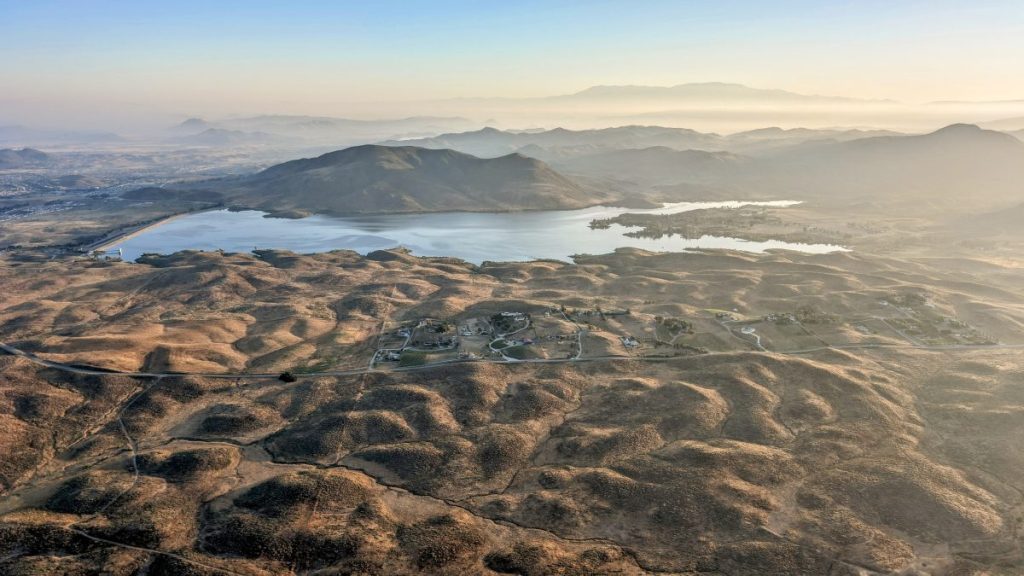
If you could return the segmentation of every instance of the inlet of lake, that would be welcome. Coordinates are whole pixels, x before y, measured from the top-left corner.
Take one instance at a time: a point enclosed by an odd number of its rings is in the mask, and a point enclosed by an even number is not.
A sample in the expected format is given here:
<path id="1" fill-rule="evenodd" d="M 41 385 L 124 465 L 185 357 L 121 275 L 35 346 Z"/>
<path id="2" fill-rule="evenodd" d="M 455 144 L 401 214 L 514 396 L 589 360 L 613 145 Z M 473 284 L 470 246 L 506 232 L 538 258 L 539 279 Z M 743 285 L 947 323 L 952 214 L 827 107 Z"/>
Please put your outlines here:
<path id="1" fill-rule="evenodd" d="M 312 253 L 346 249 L 363 253 L 401 246 L 420 256 L 450 256 L 478 264 L 484 261 L 523 261 L 539 259 L 570 261 L 573 255 L 610 253 L 623 246 L 661 252 L 674 252 L 696 249 L 729 249 L 757 252 L 773 249 L 786 249 L 809 253 L 823 253 L 845 250 L 837 245 L 791 243 L 777 240 L 751 241 L 728 237 L 704 236 L 692 240 L 672 235 L 658 238 L 634 238 L 623 235 L 632 229 L 617 225 L 604 229 L 590 229 L 591 220 L 609 218 L 624 213 L 669 214 L 701 209 L 749 206 L 784 207 L 799 203 L 791 201 L 752 202 L 727 201 L 670 203 L 654 209 L 632 209 L 602 206 L 576 210 L 493 213 L 456 212 L 339 217 L 316 215 L 301 219 L 264 218 L 264 212 L 216 210 L 182 216 L 143 230 L 114 244 L 112 248 L 122 248 L 125 260 L 133 260 L 145 253 L 165 254 L 188 249 L 246 252 L 256 249 L 285 249 L 300 253 Z"/>

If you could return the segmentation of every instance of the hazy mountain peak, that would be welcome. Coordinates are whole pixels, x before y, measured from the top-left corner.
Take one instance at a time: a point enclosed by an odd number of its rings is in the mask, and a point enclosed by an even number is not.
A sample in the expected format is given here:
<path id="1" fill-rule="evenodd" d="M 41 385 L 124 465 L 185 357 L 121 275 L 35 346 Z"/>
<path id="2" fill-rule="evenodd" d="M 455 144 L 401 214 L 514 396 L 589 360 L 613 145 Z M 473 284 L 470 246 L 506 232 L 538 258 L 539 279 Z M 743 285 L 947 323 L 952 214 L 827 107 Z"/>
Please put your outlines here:
<path id="1" fill-rule="evenodd" d="M 1001 145 L 1008 145 L 1012 148 L 1021 147 L 1019 140 L 1004 132 L 984 129 L 974 124 L 958 123 L 944 127 L 924 136 L 933 139 L 939 139 L 953 141 L 974 142 L 979 143 L 983 142 Z"/>
<path id="2" fill-rule="evenodd" d="M 971 133 L 979 133 L 984 130 L 977 125 L 966 123 L 956 123 L 947 126 L 935 131 L 934 134 L 953 134 L 960 133 L 964 134 Z"/>
<path id="3" fill-rule="evenodd" d="M 178 124 L 178 127 L 183 128 L 204 128 L 210 125 L 204 120 L 200 118 L 196 117 L 192 117 Z"/>
<path id="4" fill-rule="evenodd" d="M 591 87 L 562 98 L 599 98 L 604 99 L 615 98 L 672 100 L 701 102 L 734 100 L 739 101 L 805 102 L 812 101 L 826 102 L 857 101 L 851 98 L 800 94 L 784 90 L 755 88 L 741 84 L 720 82 L 680 83 L 674 86 L 600 85 Z"/>

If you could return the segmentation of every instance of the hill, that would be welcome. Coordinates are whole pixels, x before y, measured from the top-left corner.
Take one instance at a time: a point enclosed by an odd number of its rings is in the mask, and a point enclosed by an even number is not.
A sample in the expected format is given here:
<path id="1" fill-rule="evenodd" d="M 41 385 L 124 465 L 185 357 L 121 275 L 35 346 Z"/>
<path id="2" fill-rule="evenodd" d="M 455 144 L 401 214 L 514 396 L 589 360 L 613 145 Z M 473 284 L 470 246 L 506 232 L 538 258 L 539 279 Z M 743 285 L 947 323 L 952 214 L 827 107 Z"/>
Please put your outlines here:
<path id="1" fill-rule="evenodd" d="M 451 150 L 431 150 L 422 148 L 364 145 L 333 152 L 315 158 L 295 160 L 271 167 L 259 173 L 227 184 L 227 195 L 235 205 L 273 211 L 293 210 L 337 214 L 454 211 L 503 211 L 577 208 L 597 203 L 604 198 L 592 191 L 587 191 L 538 160 L 515 154 L 493 159 L 483 159 Z"/>
<path id="2" fill-rule="evenodd" d="M 609 178 L 645 186 L 672 185 L 684 182 L 694 183 L 703 182 L 722 182 L 746 163 L 747 159 L 728 152 L 711 152 L 696 150 L 677 150 L 662 146 L 639 149 L 613 150 L 578 157 L 552 161 L 557 168 L 567 173 Z"/>
<path id="3" fill-rule="evenodd" d="M 0 169 L 20 168 L 27 166 L 40 165 L 46 162 L 50 159 L 49 155 L 41 151 L 31 148 L 23 148 L 21 149 L 0 149 Z"/>
<path id="4" fill-rule="evenodd" d="M 917 209 L 952 207 L 968 199 L 977 204 L 999 204 L 1020 197 L 1024 180 L 1024 143 L 1005 133 L 982 129 L 974 125 L 956 124 L 928 134 L 909 136 L 882 136 L 843 142 L 806 143 L 781 150 L 769 159 L 763 159 L 742 177 L 745 184 L 794 193 L 801 197 L 844 202 L 871 201 L 891 205 L 913 205 Z"/>
<path id="5" fill-rule="evenodd" d="M 872 210 L 911 205 L 917 211 L 953 209 L 969 197 L 978 211 L 1018 201 L 1024 188 L 1024 142 L 1008 134 L 957 123 L 928 134 L 908 135 L 882 132 L 766 129 L 718 138 L 719 150 L 740 150 L 744 153 L 675 149 L 665 146 L 609 150 L 594 146 L 570 148 L 531 146 L 520 150 L 550 163 L 554 168 L 578 180 L 586 178 L 623 186 L 632 194 L 661 191 L 658 197 L 665 200 L 690 200 L 711 190 L 725 191 L 734 198 L 766 197 L 809 200 L 835 205 L 861 205 Z"/>
<path id="6" fill-rule="evenodd" d="M 774 150 L 780 148 L 808 142 L 840 142 L 880 136 L 900 136 L 900 133 L 882 130 L 840 129 L 819 129 L 797 128 L 785 129 L 777 127 L 769 127 L 732 134 L 727 137 L 727 149 L 734 152 L 742 152 L 747 154 L 762 153 L 769 153 Z"/>
<path id="7" fill-rule="evenodd" d="M 975 239 L 1006 235 L 1019 238 L 1024 237 L 1024 228 L 1020 225 L 1024 220 L 1024 204 L 1015 205 L 973 215 L 961 216 L 946 224 L 942 229 L 960 237 Z"/>
<path id="8" fill-rule="evenodd" d="M 106 185 L 106 181 L 99 177 L 79 174 L 69 174 L 54 178 L 49 182 L 56 188 L 71 190 L 87 190 L 99 188 Z"/>

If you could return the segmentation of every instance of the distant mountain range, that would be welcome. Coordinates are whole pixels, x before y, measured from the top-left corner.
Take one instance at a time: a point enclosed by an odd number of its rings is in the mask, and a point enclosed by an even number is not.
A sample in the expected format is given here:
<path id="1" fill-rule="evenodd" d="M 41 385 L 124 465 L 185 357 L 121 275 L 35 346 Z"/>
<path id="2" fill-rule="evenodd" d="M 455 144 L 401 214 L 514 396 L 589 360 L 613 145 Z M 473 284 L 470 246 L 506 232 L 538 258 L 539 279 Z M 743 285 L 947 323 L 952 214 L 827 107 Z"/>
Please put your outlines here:
<path id="1" fill-rule="evenodd" d="M 575 147 L 581 149 L 584 153 L 609 149 L 638 148 L 653 146 L 665 146 L 682 149 L 706 149 L 719 147 L 721 138 L 717 135 L 700 133 L 692 130 L 673 128 L 633 126 L 576 131 L 559 128 L 544 131 L 524 132 L 503 131 L 488 127 L 477 131 L 445 134 L 436 137 L 399 141 L 392 140 L 381 143 L 388 146 L 414 146 L 438 149 L 452 149 L 482 157 L 494 157 L 520 151 L 527 147 L 550 149 Z"/>
<path id="2" fill-rule="evenodd" d="M 722 197 L 722 191 L 736 198 L 786 198 L 838 204 L 869 203 L 881 206 L 908 205 L 923 210 L 931 206 L 948 208 L 969 198 L 980 206 L 1007 202 L 1024 195 L 1024 143 L 1008 134 L 960 124 L 922 135 L 846 131 L 840 132 L 766 129 L 707 140 L 742 151 L 746 154 L 725 151 L 681 150 L 665 146 L 617 149 L 605 149 L 599 146 L 525 147 L 519 150 L 543 159 L 555 169 L 578 182 L 614 190 L 620 197 L 680 201 Z M 768 140 L 772 147 L 759 147 Z"/>
<path id="3" fill-rule="evenodd" d="M 516 154 L 490 159 L 483 159 L 450 150 L 434 150 L 412 147 L 392 147 L 365 145 L 329 153 L 316 158 L 295 160 L 274 166 L 254 175 L 221 184 L 220 189 L 230 204 L 279 213 L 291 211 L 339 214 L 453 211 L 504 211 L 576 208 L 594 204 L 603 197 L 599 192 L 585 189 L 556 172 L 541 161 Z"/>
<path id="4" fill-rule="evenodd" d="M 970 201 L 973 211 L 1020 202 L 1024 189 L 1024 142 L 1008 134 L 959 123 L 924 135 L 875 135 L 854 131 L 761 130 L 722 137 L 675 129 L 640 127 L 587 131 L 504 132 L 492 129 L 446 135 L 422 142 L 497 153 L 515 147 L 536 157 L 517 152 L 487 159 L 454 150 L 406 146 L 364 145 L 279 164 L 250 176 L 202 183 L 202 198 L 241 208 L 261 209 L 278 215 L 324 213 L 340 215 L 451 211 L 504 211 L 578 208 L 603 203 L 646 205 L 655 202 L 718 199 L 794 199 L 834 205 L 874 206 L 886 212 L 906 208 L 909 213 L 922 214 L 931 209 L 948 211 Z M 772 149 L 755 148 L 757 155 L 656 146 L 628 147 L 653 141 L 669 141 L 681 146 L 691 142 L 705 145 L 772 142 Z"/>
<path id="5" fill-rule="evenodd" d="M 615 85 L 595 86 L 573 94 L 552 97 L 548 99 L 583 101 L 593 101 L 624 100 L 629 102 L 650 101 L 671 101 L 677 103 L 723 103 L 750 102 L 794 104 L 821 103 L 875 103 L 879 101 L 840 97 L 802 94 L 776 89 L 760 89 L 734 83 L 708 82 L 706 83 L 689 83 L 666 87 L 627 85 Z"/>
<path id="6" fill-rule="evenodd" d="M 42 151 L 31 148 L 13 149 L 0 149 L 0 169 L 4 169 L 21 168 L 31 166 L 39 166 L 45 164 L 50 160 L 50 156 Z"/>
<path id="7" fill-rule="evenodd" d="M 649 103 L 672 103 L 676 105 L 701 104 L 773 103 L 777 104 L 846 103 L 876 104 L 877 103 L 894 103 L 888 100 L 870 100 L 842 97 L 801 94 L 783 90 L 755 88 L 735 83 L 706 82 L 702 83 L 687 83 L 671 86 L 615 85 L 597 85 L 571 94 L 526 98 L 459 98 L 454 100 L 461 103 L 490 102 L 535 102 L 542 101 L 564 103 L 569 102 L 590 104 L 595 103 L 633 105 Z"/>
<path id="8" fill-rule="evenodd" d="M 654 126 L 623 126 L 610 128 L 589 130 L 569 130 L 562 128 L 538 131 L 504 131 L 489 127 L 476 131 L 444 134 L 429 138 L 383 141 L 381 145 L 396 146 L 406 145 L 437 149 L 452 149 L 482 157 L 492 157 L 518 152 L 548 161 L 615 150 L 663 147 L 679 150 L 728 151 L 734 152 L 753 153 L 810 141 L 842 141 L 897 133 L 884 131 L 792 129 L 768 128 L 725 136 L 686 129 Z"/>

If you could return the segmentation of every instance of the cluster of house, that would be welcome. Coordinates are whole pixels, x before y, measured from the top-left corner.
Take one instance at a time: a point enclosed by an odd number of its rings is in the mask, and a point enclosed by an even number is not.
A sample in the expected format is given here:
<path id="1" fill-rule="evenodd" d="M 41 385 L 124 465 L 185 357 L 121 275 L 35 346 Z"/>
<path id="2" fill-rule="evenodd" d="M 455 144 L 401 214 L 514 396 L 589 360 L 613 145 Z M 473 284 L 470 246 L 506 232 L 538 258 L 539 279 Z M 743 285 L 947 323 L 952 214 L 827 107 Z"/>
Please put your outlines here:
<path id="1" fill-rule="evenodd" d="M 767 322 L 774 322 L 784 324 L 796 323 L 798 321 L 794 313 L 771 313 L 762 317 L 763 320 Z"/>
<path id="2" fill-rule="evenodd" d="M 454 337 L 439 337 L 432 341 L 425 341 L 417 340 L 410 343 L 410 347 L 416 348 L 437 349 L 444 349 L 457 347 L 458 343 Z"/>
<path id="3" fill-rule="evenodd" d="M 627 309 L 621 310 L 608 310 L 608 311 L 597 308 L 598 309 L 576 310 L 568 313 L 569 316 L 586 318 L 597 317 L 604 319 L 609 317 L 626 316 L 631 315 L 631 310 Z"/>

